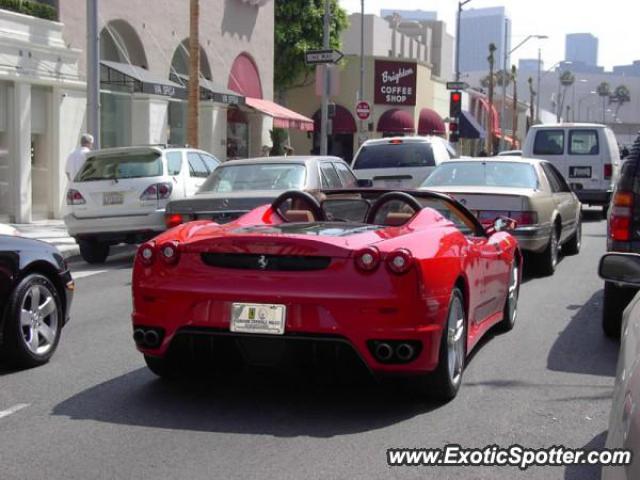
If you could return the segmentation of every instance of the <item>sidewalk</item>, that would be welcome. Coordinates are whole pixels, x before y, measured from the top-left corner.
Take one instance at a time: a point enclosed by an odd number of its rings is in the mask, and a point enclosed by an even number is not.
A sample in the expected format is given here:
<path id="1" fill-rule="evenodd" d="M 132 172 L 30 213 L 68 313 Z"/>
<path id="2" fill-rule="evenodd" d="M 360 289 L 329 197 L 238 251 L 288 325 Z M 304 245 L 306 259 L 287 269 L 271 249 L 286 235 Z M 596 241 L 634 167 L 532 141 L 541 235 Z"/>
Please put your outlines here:
<path id="1" fill-rule="evenodd" d="M 51 244 L 57 247 L 65 258 L 67 258 L 79 255 L 79 248 L 75 240 L 68 235 L 66 228 L 62 220 L 46 220 L 42 221 L 37 221 L 30 224 L 13 224 L 12 226 L 18 230 L 21 236 L 41 240 Z"/>

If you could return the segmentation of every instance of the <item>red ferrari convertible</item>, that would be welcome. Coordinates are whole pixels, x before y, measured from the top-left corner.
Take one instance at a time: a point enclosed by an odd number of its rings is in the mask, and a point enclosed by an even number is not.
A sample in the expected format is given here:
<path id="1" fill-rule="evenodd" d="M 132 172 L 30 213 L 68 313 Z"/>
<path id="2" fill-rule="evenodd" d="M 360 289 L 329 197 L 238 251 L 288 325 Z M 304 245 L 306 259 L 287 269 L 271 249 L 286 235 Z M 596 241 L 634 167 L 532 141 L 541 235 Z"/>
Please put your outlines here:
<path id="1" fill-rule="evenodd" d="M 391 375 L 410 377 L 423 392 L 444 399 L 453 398 L 459 389 L 467 355 L 485 332 L 497 324 L 508 331 L 515 325 L 522 259 L 516 240 L 507 232 L 516 225 L 502 217 L 486 230 L 466 208 L 447 195 L 425 191 L 351 190 L 329 191 L 315 196 L 302 192 L 286 192 L 271 204 L 259 207 L 225 226 L 206 221 L 189 222 L 167 231 L 139 248 L 133 269 L 133 338 L 151 370 L 162 377 L 176 374 L 176 366 L 189 357 L 200 355 L 197 363 L 226 368 L 249 365 L 274 366 L 285 364 L 301 367 L 330 363 L 339 371 L 353 361 L 377 377 Z"/>

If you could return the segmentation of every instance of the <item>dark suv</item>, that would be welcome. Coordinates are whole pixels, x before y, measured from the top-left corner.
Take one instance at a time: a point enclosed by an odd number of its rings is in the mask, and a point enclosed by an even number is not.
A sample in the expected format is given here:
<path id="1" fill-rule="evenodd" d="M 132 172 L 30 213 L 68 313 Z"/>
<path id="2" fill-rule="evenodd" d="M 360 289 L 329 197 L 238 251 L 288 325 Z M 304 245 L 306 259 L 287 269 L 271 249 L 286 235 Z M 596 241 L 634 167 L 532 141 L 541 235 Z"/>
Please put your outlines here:
<path id="1" fill-rule="evenodd" d="M 613 191 L 608 217 L 607 251 L 628 252 L 640 253 L 640 136 L 639 136 L 622 166 L 620 175 Z M 603 328 L 606 335 L 613 338 L 620 338 L 623 311 L 636 294 L 638 290 L 634 288 L 623 287 L 613 282 L 605 282 L 603 312 Z"/>

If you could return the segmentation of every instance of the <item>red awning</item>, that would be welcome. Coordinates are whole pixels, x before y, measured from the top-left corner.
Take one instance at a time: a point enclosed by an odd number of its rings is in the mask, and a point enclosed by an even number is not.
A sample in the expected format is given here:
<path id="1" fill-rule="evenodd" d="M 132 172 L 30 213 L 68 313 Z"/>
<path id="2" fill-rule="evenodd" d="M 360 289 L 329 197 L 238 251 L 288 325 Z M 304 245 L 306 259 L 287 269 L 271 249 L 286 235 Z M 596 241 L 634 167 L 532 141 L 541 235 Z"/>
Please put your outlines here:
<path id="1" fill-rule="evenodd" d="M 377 129 L 378 132 L 387 133 L 414 133 L 415 131 L 414 119 L 410 113 L 404 110 L 396 109 L 391 109 L 384 112 L 381 116 L 378 122 Z"/>
<path id="2" fill-rule="evenodd" d="M 246 99 L 246 105 L 274 118 L 274 127 L 287 129 L 292 128 L 307 131 L 314 131 L 314 121 L 311 119 L 268 100 L 248 97 Z"/>
<path id="3" fill-rule="evenodd" d="M 424 107 L 420 112 L 418 130 L 419 135 L 446 135 L 446 127 L 444 122 L 438 113 L 433 110 Z"/>
<path id="4" fill-rule="evenodd" d="M 247 97 L 262 98 L 263 94 L 260 76 L 257 68 L 251 57 L 244 53 L 237 56 L 233 63 L 228 81 L 228 88 Z"/>
<path id="5" fill-rule="evenodd" d="M 332 119 L 332 134 L 354 134 L 357 130 L 356 123 L 350 111 L 346 108 L 340 105 L 336 105 L 335 115 Z M 321 122 L 320 118 L 321 112 L 319 109 L 313 116 L 317 131 L 319 131 Z"/>

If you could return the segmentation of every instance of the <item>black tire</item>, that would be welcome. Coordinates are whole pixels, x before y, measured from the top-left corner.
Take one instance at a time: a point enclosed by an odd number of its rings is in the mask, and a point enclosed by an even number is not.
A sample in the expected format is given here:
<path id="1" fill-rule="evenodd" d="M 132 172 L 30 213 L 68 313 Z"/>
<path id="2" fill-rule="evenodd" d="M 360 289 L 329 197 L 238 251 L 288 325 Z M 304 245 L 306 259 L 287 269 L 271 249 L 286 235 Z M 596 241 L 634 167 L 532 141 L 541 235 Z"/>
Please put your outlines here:
<path id="1" fill-rule="evenodd" d="M 452 292 L 449 307 L 446 324 L 443 330 L 440 347 L 438 367 L 432 373 L 416 378 L 414 384 L 420 395 L 442 401 L 448 401 L 453 399 L 457 394 L 460 388 L 462 381 L 462 376 L 466 359 L 467 318 L 464 306 L 464 298 L 460 289 L 455 287 Z M 462 358 L 458 372 L 451 372 L 449 361 L 450 345 L 448 340 L 449 338 L 449 322 L 454 307 L 461 308 L 462 318 L 462 329 L 459 333 L 462 339 Z"/>
<path id="2" fill-rule="evenodd" d="M 61 331 L 64 320 L 64 313 L 61 300 L 55 287 L 49 279 L 41 274 L 34 273 L 27 276 L 20 281 L 9 297 L 4 314 L 4 327 L 3 338 L 4 356 L 14 365 L 21 368 L 29 368 L 39 366 L 48 362 L 57 348 L 60 339 Z M 27 312 L 39 310 L 33 303 L 33 298 L 31 293 L 34 288 L 39 291 L 38 298 L 44 293 L 53 301 L 51 308 L 56 308 L 52 312 L 37 319 L 31 316 L 31 324 L 27 326 L 22 325 L 23 309 L 27 303 L 31 301 L 29 310 L 23 310 Z M 33 334 L 36 323 L 49 326 L 48 335 L 54 337 L 45 342 L 50 345 L 47 350 L 40 353 L 31 350 L 25 337 L 26 333 Z M 45 338 L 36 332 L 35 342 L 44 345 Z M 44 306 L 44 303 L 38 302 L 38 305 Z M 53 324 L 55 314 L 55 327 Z"/>
<path id="3" fill-rule="evenodd" d="M 79 240 L 78 242 L 81 256 L 88 264 L 100 264 L 104 263 L 109 255 L 110 247 L 108 244 L 94 240 Z"/>
<path id="4" fill-rule="evenodd" d="M 619 287 L 614 284 L 609 282 L 605 282 L 604 291 L 603 311 L 602 316 L 602 327 L 606 336 L 613 339 L 620 339 L 623 311 L 637 293 L 637 289 Z"/>
<path id="5" fill-rule="evenodd" d="M 170 361 L 167 357 L 156 357 L 144 355 L 144 359 L 149 370 L 159 377 L 163 379 L 168 380 L 176 379 L 178 376 L 178 372 L 174 362 Z"/>
<path id="6" fill-rule="evenodd" d="M 581 246 L 582 242 L 582 221 L 581 218 L 578 222 L 575 233 L 563 247 L 563 252 L 569 255 L 576 255 L 580 253 Z"/>
<path id="7" fill-rule="evenodd" d="M 552 230 L 547 248 L 539 255 L 539 265 L 540 273 L 545 276 L 549 276 L 553 275 L 556 269 L 559 257 L 559 236 L 555 226 Z"/>
<path id="8" fill-rule="evenodd" d="M 503 311 L 503 320 L 500 322 L 499 327 L 502 331 L 509 331 L 514 328 L 517 317 L 517 304 L 519 296 L 520 282 L 521 277 L 520 274 L 520 263 L 516 257 L 510 271 L 510 279 L 507 294 Z"/>

